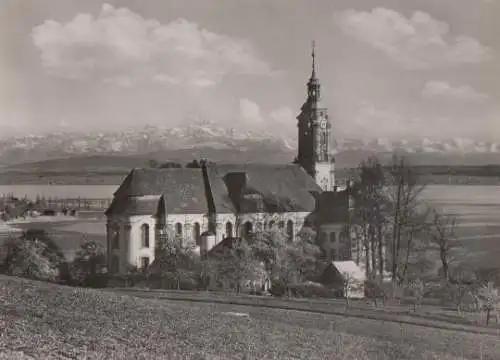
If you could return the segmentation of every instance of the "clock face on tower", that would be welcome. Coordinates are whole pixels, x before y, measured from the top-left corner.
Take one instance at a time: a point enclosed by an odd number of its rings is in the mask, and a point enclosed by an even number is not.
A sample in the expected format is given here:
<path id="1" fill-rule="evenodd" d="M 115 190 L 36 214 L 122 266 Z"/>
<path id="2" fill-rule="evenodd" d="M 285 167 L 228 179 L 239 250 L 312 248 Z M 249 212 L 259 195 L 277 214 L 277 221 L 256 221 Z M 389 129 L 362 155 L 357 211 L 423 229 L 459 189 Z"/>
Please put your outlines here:
<path id="1" fill-rule="evenodd" d="M 320 125 L 321 129 L 326 129 L 326 126 L 327 124 L 325 119 L 323 119 L 322 121 L 321 119 Z"/>

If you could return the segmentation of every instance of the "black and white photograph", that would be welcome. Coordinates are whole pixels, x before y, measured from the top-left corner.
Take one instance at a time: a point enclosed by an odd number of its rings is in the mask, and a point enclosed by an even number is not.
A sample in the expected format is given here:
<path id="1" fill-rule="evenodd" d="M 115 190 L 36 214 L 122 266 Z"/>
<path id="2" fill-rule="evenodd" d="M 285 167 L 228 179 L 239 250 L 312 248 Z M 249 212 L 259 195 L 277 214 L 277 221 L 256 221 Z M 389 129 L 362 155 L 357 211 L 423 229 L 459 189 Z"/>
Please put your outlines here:
<path id="1" fill-rule="evenodd" d="M 500 0 L 0 0 L 0 360 L 183 360 L 431 360 L 500 360 L 500 35 Z"/>

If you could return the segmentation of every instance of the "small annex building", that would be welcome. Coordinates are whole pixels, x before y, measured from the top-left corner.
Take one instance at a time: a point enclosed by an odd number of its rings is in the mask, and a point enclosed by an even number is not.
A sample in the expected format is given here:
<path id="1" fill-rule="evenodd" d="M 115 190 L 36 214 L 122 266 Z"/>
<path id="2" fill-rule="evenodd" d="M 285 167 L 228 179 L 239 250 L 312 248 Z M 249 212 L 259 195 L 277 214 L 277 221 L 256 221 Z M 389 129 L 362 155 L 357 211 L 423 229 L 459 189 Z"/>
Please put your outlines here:
<path id="1" fill-rule="evenodd" d="M 326 268 L 320 278 L 320 282 L 324 285 L 338 292 L 340 296 L 355 299 L 360 299 L 365 297 L 365 286 L 366 278 L 365 271 L 361 268 L 352 260 L 345 261 L 331 261 Z"/>

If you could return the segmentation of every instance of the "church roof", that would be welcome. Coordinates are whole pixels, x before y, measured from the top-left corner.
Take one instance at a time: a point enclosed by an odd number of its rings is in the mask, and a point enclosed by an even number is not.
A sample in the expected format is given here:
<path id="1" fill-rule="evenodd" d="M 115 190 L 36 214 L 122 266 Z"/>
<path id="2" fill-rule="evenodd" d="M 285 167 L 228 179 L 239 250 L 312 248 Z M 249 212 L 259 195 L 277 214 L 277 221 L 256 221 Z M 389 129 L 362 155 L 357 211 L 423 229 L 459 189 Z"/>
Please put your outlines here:
<path id="1" fill-rule="evenodd" d="M 113 207 L 113 211 L 115 214 L 128 215 L 151 215 L 155 214 L 158 210 L 159 202 L 161 196 L 141 196 L 139 197 L 132 197 L 124 201 L 117 201 Z"/>
<path id="2" fill-rule="evenodd" d="M 293 164 L 285 165 L 274 165 L 249 163 L 247 164 L 215 164 L 207 165 L 207 169 L 209 173 L 216 174 L 219 179 L 223 179 L 226 174 L 239 172 L 246 174 L 246 182 L 245 191 L 261 194 L 265 202 L 277 205 L 281 211 L 292 212 L 312 212 L 315 208 L 315 200 L 313 196 L 310 192 L 321 192 L 320 188 L 313 179 L 298 165 Z M 235 208 L 230 198 L 226 187 L 223 192 L 217 193 L 214 192 L 214 197 L 216 204 L 222 205 L 226 208 Z"/>
<path id="3" fill-rule="evenodd" d="M 154 168 L 150 169 L 136 169 L 132 170 L 115 194 L 115 198 L 107 212 L 115 214 L 143 215 L 144 212 L 151 211 L 152 216 L 156 211 L 160 196 L 164 197 L 166 209 L 167 213 L 180 213 L 184 214 L 197 213 L 206 213 L 208 208 L 207 203 L 203 178 L 201 169 L 181 168 L 175 168 L 159 169 Z"/>
<path id="4" fill-rule="evenodd" d="M 167 213 L 181 214 L 198 213 L 207 213 L 209 209 L 209 201 L 212 197 L 216 213 L 236 213 L 237 204 L 230 197 L 228 185 L 225 181 L 225 176 L 232 173 L 244 173 L 246 181 L 243 191 L 262 195 L 265 203 L 274 206 L 278 211 L 291 212 L 312 212 L 315 208 L 315 199 L 311 192 L 321 193 L 321 189 L 309 175 L 298 165 L 237 164 L 207 164 L 206 180 L 201 168 L 133 169 L 116 192 L 112 203 L 106 214 L 140 215 L 155 214 L 158 208 L 160 197 L 163 196 Z"/>

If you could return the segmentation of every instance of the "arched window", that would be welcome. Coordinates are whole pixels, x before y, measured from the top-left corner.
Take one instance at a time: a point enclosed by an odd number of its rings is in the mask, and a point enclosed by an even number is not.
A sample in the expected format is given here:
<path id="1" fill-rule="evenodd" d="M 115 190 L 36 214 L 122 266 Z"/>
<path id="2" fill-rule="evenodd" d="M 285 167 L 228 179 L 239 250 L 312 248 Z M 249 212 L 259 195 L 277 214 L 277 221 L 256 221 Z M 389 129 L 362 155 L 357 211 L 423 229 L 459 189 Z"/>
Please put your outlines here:
<path id="1" fill-rule="evenodd" d="M 244 225 L 244 237 L 247 237 L 251 235 L 253 231 L 253 226 L 251 222 L 247 221 Z"/>
<path id="2" fill-rule="evenodd" d="M 287 233 L 288 239 L 289 241 L 293 241 L 294 237 L 294 233 L 293 222 L 292 220 L 288 220 L 287 223 Z"/>
<path id="3" fill-rule="evenodd" d="M 149 225 L 147 224 L 143 224 L 141 227 L 141 244 L 143 248 L 149 248 L 150 244 L 149 239 L 149 231 L 150 233 Z"/>
<path id="4" fill-rule="evenodd" d="M 175 231 L 177 236 L 181 237 L 183 232 L 182 228 L 182 224 L 180 223 L 176 223 L 175 226 Z"/>
<path id="5" fill-rule="evenodd" d="M 269 223 L 268 229 L 270 230 L 273 229 L 275 222 L 274 220 L 271 220 Z"/>
<path id="6" fill-rule="evenodd" d="M 200 239 L 201 231 L 200 224 L 197 222 L 195 222 L 193 228 L 193 239 L 196 244 L 196 245 L 200 246 Z"/>
<path id="7" fill-rule="evenodd" d="M 226 237 L 230 238 L 231 237 L 233 236 L 233 226 L 231 222 L 227 222 L 226 225 Z"/>

